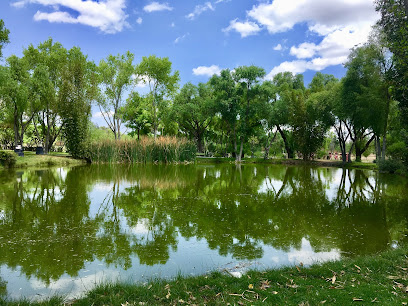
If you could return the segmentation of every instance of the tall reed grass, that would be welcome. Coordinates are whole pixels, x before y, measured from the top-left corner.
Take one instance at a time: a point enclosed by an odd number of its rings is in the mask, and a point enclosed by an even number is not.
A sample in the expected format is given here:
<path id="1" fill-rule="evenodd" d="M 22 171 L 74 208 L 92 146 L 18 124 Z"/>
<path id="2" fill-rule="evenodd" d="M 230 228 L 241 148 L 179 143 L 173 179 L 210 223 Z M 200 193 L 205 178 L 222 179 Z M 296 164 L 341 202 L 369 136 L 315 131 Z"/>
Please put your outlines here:
<path id="1" fill-rule="evenodd" d="M 112 140 L 108 140 L 90 143 L 85 149 L 84 157 L 92 162 L 101 163 L 146 163 L 150 162 L 169 163 L 190 161 L 194 161 L 197 149 L 195 143 L 192 142 L 184 138 L 180 138 L 165 136 L 167 137 L 159 137 L 155 139 L 147 137 L 143 137 L 139 140 L 122 140 L 116 141 Z"/>

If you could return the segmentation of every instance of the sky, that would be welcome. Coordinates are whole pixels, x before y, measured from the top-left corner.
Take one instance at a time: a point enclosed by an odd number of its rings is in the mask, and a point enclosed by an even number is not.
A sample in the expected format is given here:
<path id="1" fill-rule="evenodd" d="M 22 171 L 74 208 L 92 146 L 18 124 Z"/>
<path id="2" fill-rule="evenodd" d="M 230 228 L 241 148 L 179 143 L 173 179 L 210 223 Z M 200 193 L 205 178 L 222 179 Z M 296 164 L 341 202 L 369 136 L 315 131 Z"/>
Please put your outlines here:
<path id="1" fill-rule="evenodd" d="M 116 55 L 129 51 L 135 54 L 135 65 L 144 56 L 154 55 L 169 58 L 173 65 L 173 69 L 180 72 L 181 84 L 206 82 L 212 74 L 217 73 L 226 68 L 233 69 L 239 66 L 256 65 L 264 68 L 266 72 L 266 79 L 271 79 L 277 73 L 285 71 L 304 74 L 306 85 L 317 71 L 332 74 L 339 78 L 345 75 L 344 65 L 351 48 L 367 41 L 371 28 L 379 17 L 375 10 L 373 0 L 274 0 L 270 1 L 220 0 L 171 0 L 165 1 L 133 0 L 0 0 L 0 17 L 10 31 L 10 43 L 3 48 L 4 59 L 13 54 L 21 56 L 23 49 L 32 44 L 36 46 L 50 37 L 63 44 L 66 49 L 77 45 L 89 59 L 97 63 L 111 54 Z"/>

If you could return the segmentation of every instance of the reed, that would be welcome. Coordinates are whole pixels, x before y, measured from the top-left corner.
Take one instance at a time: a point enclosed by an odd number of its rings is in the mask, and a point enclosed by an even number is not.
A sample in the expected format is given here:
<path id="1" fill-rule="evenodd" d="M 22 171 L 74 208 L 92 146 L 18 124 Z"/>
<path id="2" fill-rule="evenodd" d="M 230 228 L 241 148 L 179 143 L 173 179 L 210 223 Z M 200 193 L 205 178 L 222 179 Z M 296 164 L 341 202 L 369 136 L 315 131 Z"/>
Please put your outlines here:
<path id="1" fill-rule="evenodd" d="M 159 137 L 155 139 L 147 137 L 143 137 L 139 140 L 118 140 L 120 141 L 109 140 L 94 142 L 87 145 L 84 152 L 84 157 L 92 162 L 101 163 L 147 163 L 151 162 L 164 163 L 170 163 L 190 161 L 194 161 L 196 154 L 196 145 L 192 142 L 184 138 L 180 138 L 165 136 L 167 137 Z"/>

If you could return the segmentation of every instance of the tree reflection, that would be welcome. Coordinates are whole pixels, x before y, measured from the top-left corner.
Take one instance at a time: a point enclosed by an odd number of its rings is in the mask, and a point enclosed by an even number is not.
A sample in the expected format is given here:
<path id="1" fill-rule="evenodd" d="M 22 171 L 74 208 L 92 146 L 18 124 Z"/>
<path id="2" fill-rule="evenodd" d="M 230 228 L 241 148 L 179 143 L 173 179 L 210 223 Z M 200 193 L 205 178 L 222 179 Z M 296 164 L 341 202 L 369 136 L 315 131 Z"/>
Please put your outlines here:
<path id="1" fill-rule="evenodd" d="M 201 166 L 197 165 L 169 166 L 152 165 L 119 166 L 95 165 L 64 170 L 58 169 L 1 173 L 0 178 L 0 211 L 0 263 L 14 269 L 19 268 L 27 277 L 34 276 L 48 283 L 59 278 L 65 273 L 75 277 L 88 261 L 101 260 L 108 264 L 130 269 L 133 257 L 138 257 L 140 263 L 147 265 L 164 264 L 169 260 L 171 251 L 177 251 L 179 237 L 206 241 L 210 249 L 215 250 L 222 256 L 231 255 L 238 260 L 262 258 L 265 244 L 284 251 L 301 247 L 303 237 L 308 239 L 314 251 L 327 251 L 338 249 L 346 255 L 374 253 L 383 250 L 392 242 L 406 239 L 408 219 L 406 182 L 387 176 L 352 170 L 299 167 L 237 165 Z M 89 195 L 99 186 L 105 186 L 100 204 Z"/>

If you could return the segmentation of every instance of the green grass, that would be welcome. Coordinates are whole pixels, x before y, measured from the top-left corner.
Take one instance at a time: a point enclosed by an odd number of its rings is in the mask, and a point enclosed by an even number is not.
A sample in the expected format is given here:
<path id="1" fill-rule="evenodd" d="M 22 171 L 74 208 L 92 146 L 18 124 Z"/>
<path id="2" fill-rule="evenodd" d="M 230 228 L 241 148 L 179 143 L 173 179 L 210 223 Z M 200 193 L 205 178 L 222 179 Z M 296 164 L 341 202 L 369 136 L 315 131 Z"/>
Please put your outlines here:
<path id="1" fill-rule="evenodd" d="M 93 162 L 100 163 L 137 163 L 156 162 L 161 163 L 186 162 L 194 161 L 196 153 L 196 145 L 192 142 L 184 138 L 180 138 L 165 136 L 154 139 L 147 137 L 141 137 L 140 140 L 108 140 L 90 143 L 85 150 L 84 155 L 85 158 Z"/>
<path id="2" fill-rule="evenodd" d="M 258 164 L 273 164 L 296 165 L 306 165 L 324 167 L 339 167 L 364 169 L 368 169 L 373 170 L 378 169 L 378 165 L 374 163 L 358 162 L 347 163 L 345 164 L 340 161 L 323 161 L 319 160 L 311 161 L 304 161 L 300 159 L 280 159 L 276 158 L 270 159 L 265 160 L 264 158 L 244 158 L 242 161 L 243 164 L 253 163 Z M 197 157 L 196 163 L 200 164 L 215 163 L 234 163 L 236 159 L 232 158 L 214 157 L 215 158 L 207 157 Z"/>
<path id="3" fill-rule="evenodd" d="M 68 154 L 64 153 L 58 153 L 54 152 L 47 155 L 36 155 L 35 152 L 25 151 L 24 153 L 24 157 L 17 157 L 17 162 L 14 168 L 29 168 L 38 167 L 61 166 L 70 166 L 79 165 L 84 163 L 84 161 L 70 158 Z M 3 168 L 1 165 L 0 169 Z M 7 152 L 12 152 L 11 150 Z"/>
<path id="4" fill-rule="evenodd" d="M 235 278 L 224 272 L 214 272 L 207 275 L 192 277 L 184 277 L 180 276 L 173 280 L 153 280 L 146 284 L 103 284 L 88 292 L 84 298 L 65 302 L 71 305 L 208 305 L 316 305 L 324 304 L 329 305 L 367 305 L 371 304 L 386 305 L 405 305 L 408 301 L 408 246 L 375 255 L 360 257 L 304 267 L 302 265 L 274 270 L 260 271 L 251 271 L 239 278 Z M 26 301 L 9 301 L 9 305 L 58 305 L 62 303 L 63 298 L 54 298 L 48 301 L 37 304 Z"/>

